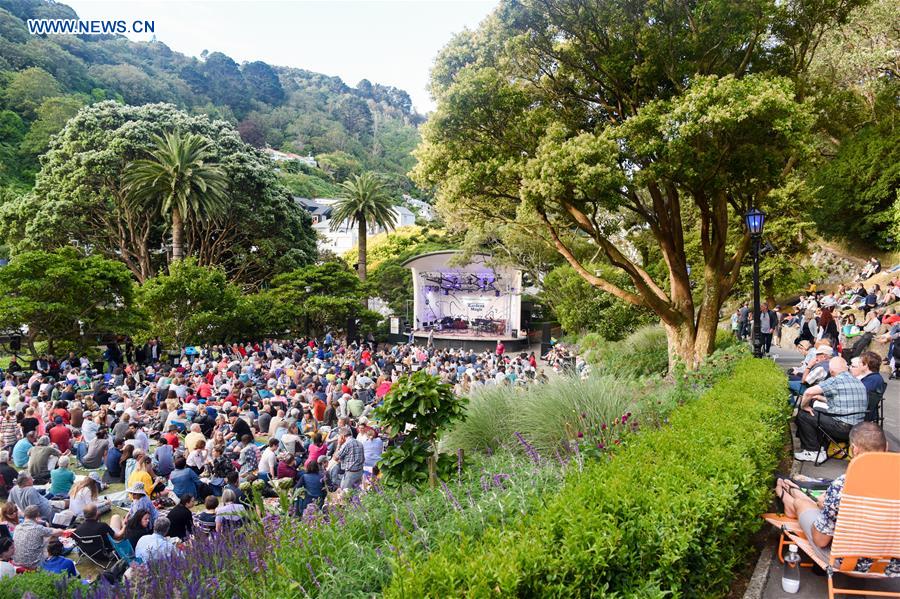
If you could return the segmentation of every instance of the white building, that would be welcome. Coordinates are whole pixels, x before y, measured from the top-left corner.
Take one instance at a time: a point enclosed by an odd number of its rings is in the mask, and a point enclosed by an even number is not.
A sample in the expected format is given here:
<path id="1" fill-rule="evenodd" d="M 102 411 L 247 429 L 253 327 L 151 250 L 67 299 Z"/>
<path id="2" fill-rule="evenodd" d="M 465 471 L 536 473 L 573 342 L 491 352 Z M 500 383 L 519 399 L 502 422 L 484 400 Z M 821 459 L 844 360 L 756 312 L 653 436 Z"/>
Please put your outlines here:
<path id="1" fill-rule="evenodd" d="M 421 218 L 427 221 L 432 221 L 435 217 L 434 207 L 426 201 L 414 198 L 408 195 L 404 195 L 403 198 L 404 202 L 415 211 L 416 211 Z"/>
<path id="2" fill-rule="evenodd" d="M 282 152 L 271 148 L 266 148 L 262 150 L 275 162 L 296 161 L 311 167 L 319 167 L 314 157 L 311 154 L 305 157 L 300 155 L 286 152 Z"/>
<path id="3" fill-rule="evenodd" d="M 320 250 L 329 250 L 340 255 L 350 250 L 358 244 L 358 227 L 344 223 L 335 231 L 331 231 L 331 216 L 335 204 L 340 200 L 336 198 L 322 198 L 310 199 L 295 197 L 295 201 L 310 213 L 313 221 L 313 228 L 318 234 Z M 393 210 L 395 218 L 395 228 L 415 224 L 416 215 L 405 206 L 395 206 Z M 369 237 L 386 232 L 382 227 L 369 227 L 367 233 Z"/>

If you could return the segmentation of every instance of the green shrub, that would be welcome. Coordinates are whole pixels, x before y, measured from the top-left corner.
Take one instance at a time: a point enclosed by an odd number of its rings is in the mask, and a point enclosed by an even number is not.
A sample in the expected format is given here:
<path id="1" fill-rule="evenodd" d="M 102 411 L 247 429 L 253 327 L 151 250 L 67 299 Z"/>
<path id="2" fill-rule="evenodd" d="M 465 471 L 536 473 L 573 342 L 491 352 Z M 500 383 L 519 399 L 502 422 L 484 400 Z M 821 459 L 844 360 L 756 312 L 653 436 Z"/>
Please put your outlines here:
<path id="1" fill-rule="evenodd" d="M 0 580 L 0 599 L 21 599 L 27 593 L 36 598 L 45 599 L 55 599 L 59 597 L 71 597 L 77 588 L 81 587 L 80 581 L 76 579 L 68 579 L 61 575 L 40 570 L 32 572 L 28 572 Z"/>
<path id="2" fill-rule="evenodd" d="M 604 344 L 599 344 L 593 352 L 589 355 L 589 359 L 596 364 L 602 373 L 617 376 L 634 377 L 656 375 L 664 375 L 668 368 L 668 345 L 665 331 L 659 324 L 640 328 L 620 342 L 608 342 Z"/>
<path id="3" fill-rule="evenodd" d="M 390 597 L 509 596 L 725 596 L 736 568 L 744 563 L 752 534 L 762 525 L 759 516 L 769 502 L 771 477 L 781 454 L 787 407 L 783 400 L 785 381 L 783 373 L 771 361 L 745 360 L 736 366 L 733 376 L 718 383 L 701 398 L 675 410 L 668 427 L 638 435 L 612 460 L 592 462 L 581 472 L 571 472 L 560 492 L 546 499 L 545 507 L 513 526 L 494 527 L 475 537 L 464 534 L 445 543 L 425 558 L 415 559 L 396 573 L 385 594 Z"/>
<path id="4" fill-rule="evenodd" d="M 516 443 L 514 433 L 519 432 L 543 455 L 551 458 L 564 441 L 572 439 L 577 432 L 587 426 L 599 426 L 605 422 L 611 422 L 626 411 L 635 412 L 636 419 L 640 417 L 639 385 L 633 381 L 606 376 L 594 376 L 584 380 L 572 377 L 557 377 L 545 384 L 522 388 L 502 386 L 485 388 L 474 393 L 470 400 L 467 418 L 455 426 L 442 445 L 449 450 L 460 448 L 469 451 L 488 448 L 492 449 Z"/>

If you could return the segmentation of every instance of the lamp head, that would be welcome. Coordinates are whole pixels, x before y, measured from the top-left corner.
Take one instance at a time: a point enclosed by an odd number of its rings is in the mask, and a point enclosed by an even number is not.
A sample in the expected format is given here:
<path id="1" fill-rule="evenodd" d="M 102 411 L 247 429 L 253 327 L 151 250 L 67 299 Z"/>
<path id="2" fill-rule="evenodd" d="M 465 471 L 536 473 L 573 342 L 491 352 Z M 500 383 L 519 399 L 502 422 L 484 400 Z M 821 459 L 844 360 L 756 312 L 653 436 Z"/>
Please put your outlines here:
<path id="1" fill-rule="evenodd" d="M 766 216 L 765 213 L 754 207 L 749 210 L 745 216 L 745 223 L 751 235 L 756 237 L 762 235 Z"/>

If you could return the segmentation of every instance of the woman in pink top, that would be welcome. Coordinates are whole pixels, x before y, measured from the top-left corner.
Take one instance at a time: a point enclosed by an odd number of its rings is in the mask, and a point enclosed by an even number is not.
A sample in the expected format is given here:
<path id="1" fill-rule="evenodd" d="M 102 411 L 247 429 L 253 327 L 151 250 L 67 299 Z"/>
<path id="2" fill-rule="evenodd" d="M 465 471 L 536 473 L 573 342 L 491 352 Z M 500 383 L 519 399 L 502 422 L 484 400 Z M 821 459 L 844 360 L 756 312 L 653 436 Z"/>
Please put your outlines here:
<path id="1" fill-rule="evenodd" d="M 304 464 L 304 468 L 308 469 L 310 464 L 316 462 L 319 456 L 326 455 L 328 447 L 321 432 L 322 431 L 317 431 L 313 439 L 313 443 L 308 447 L 308 457 Z"/>

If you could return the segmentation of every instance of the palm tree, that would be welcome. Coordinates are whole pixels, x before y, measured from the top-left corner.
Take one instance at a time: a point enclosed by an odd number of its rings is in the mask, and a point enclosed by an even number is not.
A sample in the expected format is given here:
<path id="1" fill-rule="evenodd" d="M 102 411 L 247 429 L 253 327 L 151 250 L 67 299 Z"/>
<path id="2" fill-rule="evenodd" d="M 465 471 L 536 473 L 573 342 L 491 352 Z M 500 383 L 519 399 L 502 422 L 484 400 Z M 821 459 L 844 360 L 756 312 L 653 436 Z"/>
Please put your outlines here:
<path id="1" fill-rule="evenodd" d="M 145 206 L 149 204 L 160 211 L 163 216 L 171 219 L 172 233 L 172 261 L 182 260 L 184 254 L 184 225 L 187 218 L 202 220 L 210 219 L 226 207 L 228 177 L 219 166 L 208 161 L 211 155 L 209 141 L 196 134 L 176 132 L 153 136 L 153 147 L 148 153 L 148 158 L 134 160 L 126 168 L 124 179 L 131 201 Z"/>
<path id="2" fill-rule="evenodd" d="M 379 226 L 385 229 L 395 228 L 396 216 L 385 183 L 373 172 L 367 172 L 362 175 L 355 175 L 350 179 L 340 184 L 340 198 L 331 216 L 331 229 L 335 230 L 345 223 L 358 226 L 358 276 L 363 282 L 366 278 L 367 234 L 367 228 Z"/>

